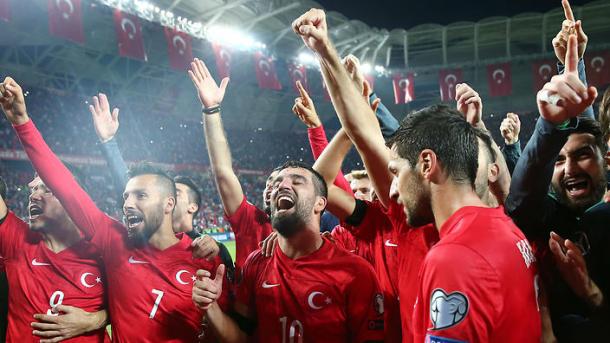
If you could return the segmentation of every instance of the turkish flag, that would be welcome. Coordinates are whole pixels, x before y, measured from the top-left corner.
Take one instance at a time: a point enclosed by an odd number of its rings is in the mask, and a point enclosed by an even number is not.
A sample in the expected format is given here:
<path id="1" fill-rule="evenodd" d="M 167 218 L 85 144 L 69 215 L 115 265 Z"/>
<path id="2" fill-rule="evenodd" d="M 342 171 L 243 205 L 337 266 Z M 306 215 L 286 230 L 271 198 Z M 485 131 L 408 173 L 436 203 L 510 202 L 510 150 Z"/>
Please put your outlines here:
<path id="1" fill-rule="evenodd" d="M 309 88 L 307 76 L 305 67 L 302 65 L 294 63 L 290 63 L 288 66 L 288 70 L 290 75 L 293 88 L 297 94 L 300 94 L 298 89 L 295 82 L 300 81 L 306 91 L 309 92 Z"/>
<path id="2" fill-rule="evenodd" d="M 274 64 L 271 58 L 264 55 L 260 52 L 256 52 L 254 55 L 255 63 L 255 67 L 256 75 L 258 82 L 260 88 L 265 89 L 281 90 L 282 87 L 277 76 Z"/>
<path id="3" fill-rule="evenodd" d="M 414 98 L 414 87 L 413 74 L 411 73 L 405 74 L 401 73 L 397 73 L 393 75 L 393 86 L 395 98 L 395 104 L 405 104 L 411 102 Z"/>
<path id="4" fill-rule="evenodd" d="M 0 19 L 6 21 L 10 21 L 11 14 L 10 11 L 10 0 L 0 0 Z"/>
<path id="5" fill-rule="evenodd" d="M 114 15 L 115 28 L 118 43 L 120 56 L 129 57 L 140 60 L 146 61 L 147 57 L 144 48 L 141 25 L 139 21 L 138 17 L 121 11 L 115 8 Z"/>
<path id="6" fill-rule="evenodd" d="M 545 84 L 550 81 L 553 76 L 556 75 L 556 61 L 548 59 L 550 60 L 542 60 L 536 61 L 532 63 L 532 67 L 533 83 L 534 92 L 537 92 L 542 89 Z"/>
<path id="7" fill-rule="evenodd" d="M 610 51 L 601 51 L 597 52 L 588 53 L 585 60 L 586 64 L 585 68 L 587 77 L 587 80 L 589 84 L 596 87 L 600 87 L 610 83 Z"/>
<path id="8" fill-rule="evenodd" d="M 491 97 L 507 96 L 512 93 L 512 82 L 511 63 L 503 63 L 499 64 L 487 65 L 487 78 L 489 89 L 489 93 Z"/>
<path id="9" fill-rule="evenodd" d="M 442 101 L 454 101 L 456 93 L 455 92 L 455 87 L 457 84 L 462 82 L 463 76 L 462 69 L 453 69 L 449 70 L 441 70 L 439 73 L 439 83 L 441 98 Z"/>
<path id="10" fill-rule="evenodd" d="M 230 76 L 230 72 L 232 53 L 229 49 L 216 43 L 212 43 L 212 47 L 215 55 L 216 61 L 217 70 L 219 79 L 222 79 Z"/>
<path id="11" fill-rule="evenodd" d="M 85 39 L 82 22 L 82 17 L 81 4 L 80 0 L 48 0 L 49 28 L 50 33 L 53 35 L 70 40 L 77 43 L 83 44 Z"/>
<path id="12" fill-rule="evenodd" d="M 193 61 L 192 48 L 192 38 L 186 33 L 173 29 L 165 27 L 164 30 L 168 48 L 168 53 L 171 67 L 176 70 L 185 71 L 190 67 L 190 63 Z"/>

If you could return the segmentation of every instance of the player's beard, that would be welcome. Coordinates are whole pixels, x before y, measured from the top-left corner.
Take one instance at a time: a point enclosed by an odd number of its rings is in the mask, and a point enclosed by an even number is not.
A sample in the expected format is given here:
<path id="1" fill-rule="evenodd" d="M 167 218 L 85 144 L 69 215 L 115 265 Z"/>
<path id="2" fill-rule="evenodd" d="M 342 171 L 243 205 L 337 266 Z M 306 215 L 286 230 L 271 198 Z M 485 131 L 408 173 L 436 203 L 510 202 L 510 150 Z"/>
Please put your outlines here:
<path id="1" fill-rule="evenodd" d="M 163 219 L 163 205 L 160 201 L 157 206 L 152 206 L 154 209 L 147 211 L 142 212 L 143 220 L 143 228 L 139 230 L 128 230 L 128 237 L 131 244 L 137 246 L 142 246 L 146 245 L 151 236 L 159 229 L 162 223 Z"/>
<path id="2" fill-rule="evenodd" d="M 412 227 L 421 227 L 434 221 L 434 217 L 432 212 L 430 195 L 426 192 L 424 187 L 421 182 L 422 178 L 418 173 L 415 177 L 417 181 L 412 183 L 409 192 L 408 197 L 402 200 L 404 206 L 405 206 L 408 224 Z"/>
<path id="3" fill-rule="evenodd" d="M 304 199 L 298 198 L 297 201 L 289 213 L 275 213 L 271 218 L 272 227 L 281 235 L 286 238 L 292 237 L 305 228 L 311 217 L 315 199 L 315 197 L 312 199 Z"/>
<path id="4" fill-rule="evenodd" d="M 606 191 L 607 183 L 606 175 L 603 172 L 601 177 L 595 180 L 589 175 L 587 175 L 591 190 L 588 195 L 577 199 L 568 198 L 567 192 L 568 192 L 564 185 L 558 185 L 552 182 L 551 187 L 553 192 L 558 198 L 559 203 L 576 212 L 582 212 L 601 201 Z"/>

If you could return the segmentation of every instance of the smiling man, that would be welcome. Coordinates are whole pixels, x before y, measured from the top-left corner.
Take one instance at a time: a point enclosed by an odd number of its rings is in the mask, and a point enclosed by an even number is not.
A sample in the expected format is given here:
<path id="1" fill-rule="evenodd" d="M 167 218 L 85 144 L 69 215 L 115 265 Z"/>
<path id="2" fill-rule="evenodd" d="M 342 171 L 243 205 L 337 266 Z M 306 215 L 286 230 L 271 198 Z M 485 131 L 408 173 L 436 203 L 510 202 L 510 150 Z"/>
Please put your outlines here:
<path id="1" fill-rule="evenodd" d="M 208 309 L 207 315 L 211 325 L 223 342 L 245 342 L 250 335 L 259 342 L 285 342 L 289 341 L 308 342 L 322 341 L 329 342 L 381 342 L 383 338 L 383 299 L 372 268 L 363 259 L 337 247 L 319 235 L 320 218 L 326 206 L 327 186 L 323 178 L 310 167 L 298 162 L 287 162 L 279 171 L 273 182 L 273 191 L 271 197 L 271 220 L 273 227 L 279 233 L 278 242 L 270 258 L 263 256 L 260 250 L 253 252 L 248 258 L 243 268 L 243 276 L 237 290 L 237 298 L 233 318 L 223 313 L 216 304 L 216 299 L 221 293 L 222 282 L 218 274 L 214 280 L 206 277 L 196 283 L 193 289 L 193 299 L 198 306 Z"/>

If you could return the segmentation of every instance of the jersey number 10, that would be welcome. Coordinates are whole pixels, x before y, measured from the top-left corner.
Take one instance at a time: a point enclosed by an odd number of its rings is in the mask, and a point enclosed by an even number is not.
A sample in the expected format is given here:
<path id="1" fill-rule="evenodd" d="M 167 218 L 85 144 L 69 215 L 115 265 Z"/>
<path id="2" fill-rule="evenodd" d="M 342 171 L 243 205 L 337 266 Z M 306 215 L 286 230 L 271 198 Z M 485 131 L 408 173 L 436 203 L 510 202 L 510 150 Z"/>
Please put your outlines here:
<path id="1" fill-rule="evenodd" d="M 279 319 L 282 326 L 282 343 L 302 343 L 303 341 L 304 329 L 302 323 L 298 320 L 293 320 L 288 328 L 287 327 L 288 318 L 285 316 Z"/>

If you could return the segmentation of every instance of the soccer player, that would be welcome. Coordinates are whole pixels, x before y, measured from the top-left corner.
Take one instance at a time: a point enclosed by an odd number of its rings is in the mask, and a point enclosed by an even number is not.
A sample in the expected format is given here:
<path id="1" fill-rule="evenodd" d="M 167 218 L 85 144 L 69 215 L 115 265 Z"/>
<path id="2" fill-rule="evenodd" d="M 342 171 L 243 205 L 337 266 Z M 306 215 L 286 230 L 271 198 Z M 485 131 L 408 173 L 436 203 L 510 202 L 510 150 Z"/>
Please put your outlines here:
<path id="1" fill-rule="evenodd" d="M 259 243 L 269 235 L 272 231 L 268 213 L 270 200 L 271 182 L 277 172 L 272 172 L 267 180 L 263 194 L 264 211 L 258 208 L 247 200 L 238 178 L 233 169 L 230 150 L 222 124 L 221 111 L 221 105 L 229 79 L 224 77 L 219 87 L 212 77 L 204 63 L 196 58 L 191 64 L 191 68 L 188 72 L 197 91 L 198 97 L 203 107 L 203 122 L 205 138 L 211 167 L 226 216 L 235 234 L 236 248 L 235 269 L 238 274 L 241 267 L 250 253 L 258 249 Z"/>
<path id="2" fill-rule="evenodd" d="M 287 162 L 280 170 L 274 181 L 271 199 L 271 215 L 273 227 L 279 234 L 278 244 L 271 257 L 263 257 L 259 251 L 252 253 L 244 265 L 241 283 L 238 285 L 234 319 L 222 312 L 214 301 L 221 293 L 222 280 L 218 274 L 213 280 L 208 277 L 196 282 L 193 291 L 193 299 L 198 306 L 207 308 L 207 316 L 211 325 L 224 342 L 245 342 L 250 335 L 260 342 L 285 342 L 289 341 L 310 342 L 370 342 L 383 340 L 383 299 L 372 268 L 361 258 L 353 255 L 322 238 L 319 233 L 320 217 L 326 205 L 327 187 L 321 176 L 308 166 L 297 162 Z"/>
<path id="3" fill-rule="evenodd" d="M 439 231 L 440 240 L 428 253 L 420 270 L 419 291 L 413 318 L 415 342 L 443 342 L 466 341 L 501 342 L 539 342 L 541 326 L 537 305 L 535 259 L 528 242 L 520 231 L 504 213 L 502 208 L 488 208 L 474 191 L 478 161 L 478 131 L 464 121 L 460 113 L 441 105 L 426 108 L 409 115 L 389 143 L 392 147 L 393 157 L 388 167 L 393 175 L 393 194 L 404 207 L 409 225 L 415 227 L 434 222 Z"/>
<path id="4" fill-rule="evenodd" d="M 59 200 L 74 223 L 86 238 L 101 254 L 107 279 L 109 311 L 111 320 L 113 341 L 122 342 L 195 342 L 201 333 L 202 312 L 191 305 L 191 290 L 197 269 L 214 271 L 225 269 L 217 260 L 212 262 L 193 258 L 190 237 L 173 233 L 172 216 L 176 195 L 174 181 L 163 172 L 146 164 L 131 168 L 123 195 L 124 201 L 123 210 L 126 220 L 126 226 L 108 216 L 99 209 L 46 144 L 26 112 L 21 88 L 12 80 L 7 80 L 15 99 L 13 103 L 18 109 L 6 112 L 33 165 L 48 188 Z M 226 297 L 220 303 L 225 306 Z M 56 302 L 59 296 L 50 299 Z"/>
<path id="5" fill-rule="evenodd" d="M 194 220 L 201 206 L 201 195 L 197 187 L 191 178 L 181 175 L 174 177 L 176 192 L 176 203 L 173 213 L 173 228 L 176 233 L 183 232 L 193 240 L 194 256 L 211 260 L 220 255 L 227 272 L 227 277 L 232 280 L 234 268 L 232 259 L 225 246 L 208 235 L 203 235 L 194 225 Z M 93 120 L 94 127 L 100 143 L 102 153 L 108 164 L 116 188 L 122 191 L 127 183 L 127 166 L 122 156 L 115 137 L 119 127 L 119 108 L 111 109 L 107 96 L 103 92 L 92 98 L 92 103 L 89 107 Z"/>

